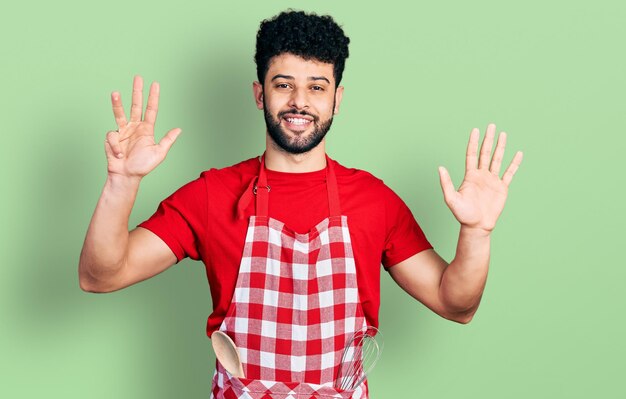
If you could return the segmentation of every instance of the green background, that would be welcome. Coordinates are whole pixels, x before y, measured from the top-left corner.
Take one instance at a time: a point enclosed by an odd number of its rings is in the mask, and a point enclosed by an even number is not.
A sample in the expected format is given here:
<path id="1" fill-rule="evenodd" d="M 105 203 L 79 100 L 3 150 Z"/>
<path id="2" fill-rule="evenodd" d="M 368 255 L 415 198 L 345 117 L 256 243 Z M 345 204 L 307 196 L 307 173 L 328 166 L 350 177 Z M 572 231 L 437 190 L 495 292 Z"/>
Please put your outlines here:
<path id="1" fill-rule="evenodd" d="M 158 135 L 175 126 L 184 131 L 163 164 L 144 180 L 131 220 L 132 226 L 150 216 L 160 200 L 207 168 L 227 166 L 263 152 L 265 125 L 252 97 L 254 39 L 259 22 L 290 6 L 333 15 L 353 41 L 344 77 L 345 93 L 341 111 L 328 137 L 328 153 L 346 165 L 368 170 L 381 178 L 407 202 L 438 252 L 451 261 L 459 227 L 442 200 L 436 166 L 447 165 L 456 184 L 462 180 L 466 140 L 472 127 L 484 129 L 490 121 L 510 135 L 506 163 L 519 148 L 526 157 L 511 186 L 509 200 L 493 236 L 491 270 L 480 310 L 468 326 L 443 320 L 401 291 L 385 273 L 383 277 L 381 319 L 386 349 L 370 380 L 373 398 L 626 398 L 623 375 L 625 370 L 624 229 L 624 168 L 626 89 L 626 2 L 449 2 L 359 2 L 319 1 L 314 4 L 294 2 L 135 2 L 115 0 L 97 3 L 61 0 L 4 4 L 0 26 L 2 56 L 0 81 L 1 161 L 0 396 L 8 398 L 208 398 L 214 358 L 203 328 L 212 305 L 202 264 L 186 260 L 157 277 L 114 294 L 98 295 L 81 292 L 77 278 L 77 262 L 84 235 L 105 178 L 104 135 L 115 126 L 109 105 L 109 92 L 119 89 L 128 105 L 133 74 L 162 83 Z"/>

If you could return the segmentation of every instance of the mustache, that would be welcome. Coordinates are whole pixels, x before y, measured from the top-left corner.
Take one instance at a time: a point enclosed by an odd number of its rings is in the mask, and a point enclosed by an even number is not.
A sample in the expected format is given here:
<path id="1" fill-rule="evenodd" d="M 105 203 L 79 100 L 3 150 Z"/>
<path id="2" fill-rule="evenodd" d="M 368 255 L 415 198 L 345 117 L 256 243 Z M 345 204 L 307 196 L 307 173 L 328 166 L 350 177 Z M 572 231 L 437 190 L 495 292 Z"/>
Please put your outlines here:
<path id="1" fill-rule="evenodd" d="M 284 117 L 287 114 L 295 114 L 312 117 L 315 122 L 319 121 L 317 116 L 307 112 L 303 110 L 292 109 L 284 111 L 280 112 L 276 115 L 280 118 Z"/>

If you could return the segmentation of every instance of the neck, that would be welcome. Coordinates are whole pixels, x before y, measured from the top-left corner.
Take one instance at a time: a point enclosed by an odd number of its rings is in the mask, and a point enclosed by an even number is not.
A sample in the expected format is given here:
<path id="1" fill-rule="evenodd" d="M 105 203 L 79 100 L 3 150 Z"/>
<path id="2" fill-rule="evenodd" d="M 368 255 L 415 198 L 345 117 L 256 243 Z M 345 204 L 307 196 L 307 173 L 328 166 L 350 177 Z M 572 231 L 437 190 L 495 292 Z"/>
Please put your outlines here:
<path id="1" fill-rule="evenodd" d="M 316 147 L 310 151 L 302 154 L 292 154 L 285 151 L 277 145 L 267 134 L 266 139 L 265 163 L 267 169 L 275 171 L 293 173 L 301 173 L 312 172 L 324 169 L 326 164 L 325 139 Z"/>

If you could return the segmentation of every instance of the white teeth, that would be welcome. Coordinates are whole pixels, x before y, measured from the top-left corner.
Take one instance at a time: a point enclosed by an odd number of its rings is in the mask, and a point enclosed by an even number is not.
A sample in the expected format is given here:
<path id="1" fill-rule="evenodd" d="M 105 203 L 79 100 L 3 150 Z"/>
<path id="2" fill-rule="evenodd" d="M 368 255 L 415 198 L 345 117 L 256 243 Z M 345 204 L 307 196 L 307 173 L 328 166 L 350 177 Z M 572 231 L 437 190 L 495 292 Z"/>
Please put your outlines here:
<path id="1" fill-rule="evenodd" d="M 301 118 L 287 118 L 287 121 L 292 124 L 299 125 L 303 125 L 311 121 Z"/>

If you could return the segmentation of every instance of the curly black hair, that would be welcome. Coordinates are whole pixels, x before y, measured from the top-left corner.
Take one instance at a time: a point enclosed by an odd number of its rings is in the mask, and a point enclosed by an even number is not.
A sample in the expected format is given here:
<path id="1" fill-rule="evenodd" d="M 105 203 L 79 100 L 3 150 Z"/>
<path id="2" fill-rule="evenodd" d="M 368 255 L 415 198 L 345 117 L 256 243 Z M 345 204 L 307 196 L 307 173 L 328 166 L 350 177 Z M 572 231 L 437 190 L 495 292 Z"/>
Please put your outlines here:
<path id="1" fill-rule="evenodd" d="M 296 11 L 289 9 L 272 18 L 262 21 L 257 35 L 255 61 L 257 66 L 257 78 L 262 85 L 268 70 L 271 58 L 284 53 L 288 53 L 299 56 L 307 60 L 311 59 L 327 63 L 332 63 L 334 67 L 334 76 L 337 87 L 341 81 L 346 59 L 349 55 L 348 47 L 350 40 L 344 33 L 341 27 L 328 15 L 319 16 L 314 13 L 308 14 L 302 11 Z"/>

